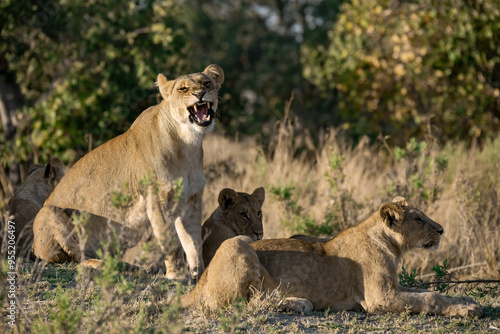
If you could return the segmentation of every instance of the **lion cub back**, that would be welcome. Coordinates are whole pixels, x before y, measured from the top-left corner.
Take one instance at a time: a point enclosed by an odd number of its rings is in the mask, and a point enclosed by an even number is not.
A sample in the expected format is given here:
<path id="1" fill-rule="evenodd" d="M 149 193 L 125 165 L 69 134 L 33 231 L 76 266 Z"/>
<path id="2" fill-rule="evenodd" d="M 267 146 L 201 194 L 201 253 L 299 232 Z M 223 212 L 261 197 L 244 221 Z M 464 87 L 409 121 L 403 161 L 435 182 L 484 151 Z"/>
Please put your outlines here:
<path id="1" fill-rule="evenodd" d="M 208 265 L 217 250 L 224 240 L 238 236 L 246 236 L 252 241 L 261 240 L 263 236 L 262 213 L 261 209 L 265 198 L 265 189 L 261 187 L 254 190 L 252 194 L 237 192 L 231 189 L 223 189 L 219 194 L 218 198 L 219 206 L 211 216 L 203 225 L 203 259 L 206 267 Z"/>

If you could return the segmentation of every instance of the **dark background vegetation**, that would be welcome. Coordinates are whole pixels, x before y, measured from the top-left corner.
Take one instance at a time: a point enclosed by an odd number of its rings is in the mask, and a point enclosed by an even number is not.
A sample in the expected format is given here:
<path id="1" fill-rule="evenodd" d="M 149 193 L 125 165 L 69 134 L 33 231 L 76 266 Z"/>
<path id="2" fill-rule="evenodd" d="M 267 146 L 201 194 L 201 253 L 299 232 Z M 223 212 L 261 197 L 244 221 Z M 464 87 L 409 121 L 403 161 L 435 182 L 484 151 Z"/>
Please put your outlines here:
<path id="1" fill-rule="evenodd" d="M 500 124 L 500 8 L 497 0 L 392 1 L 382 0 L 353 1 L 327 0 L 264 1 L 260 0 L 174 0 L 156 1 L 148 0 L 56 1 L 3 0 L 0 4 L 0 109 L 2 124 L 0 139 L 2 182 L 5 196 L 21 180 L 28 165 L 34 162 L 46 162 L 50 156 L 57 156 L 65 163 L 72 163 L 90 149 L 125 131 L 144 109 L 158 102 L 154 81 L 159 72 L 172 79 L 181 74 L 202 71 L 209 63 L 217 63 L 225 70 L 226 80 L 220 93 L 221 100 L 218 132 L 230 136 L 255 136 L 264 143 L 272 134 L 275 121 L 283 118 L 286 102 L 293 97 L 291 111 L 312 134 L 328 126 L 342 127 L 355 144 L 363 134 L 374 140 L 381 134 L 387 137 L 390 144 L 404 145 L 412 136 L 421 139 L 431 136 L 441 142 L 461 140 L 474 144 L 499 133 Z"/>

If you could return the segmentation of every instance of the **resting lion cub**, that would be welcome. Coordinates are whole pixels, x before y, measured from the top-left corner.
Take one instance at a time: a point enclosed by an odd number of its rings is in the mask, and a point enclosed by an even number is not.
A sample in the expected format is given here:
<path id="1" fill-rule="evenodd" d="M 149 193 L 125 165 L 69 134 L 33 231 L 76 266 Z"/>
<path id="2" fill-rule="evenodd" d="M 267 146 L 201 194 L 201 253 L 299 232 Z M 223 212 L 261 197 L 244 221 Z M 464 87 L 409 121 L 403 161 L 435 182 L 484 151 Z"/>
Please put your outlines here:
<path id="1" fill-rule="evenodd" d="M 354 310 L 363 309 L 368 312 L 403 312 L 440 314 L 454 316 L 480 315 L 480 307 L 469 297 L 450 297 L 422 289 L 412 289 L 399 286 L 397 272 L 403 252 L 415 248 L 433 249 L 438 247 L 443 228 L 420 211 L 408 206 L 404 198 L 398 197 L 391 203 L 385 203 L 365 221 L 340 233 L 332 240 L 322 243 L 290 239 L 272 239 L 257 241 L 248 245 L 235 238 L 223 243 L 195 288 L 181 299 L 183 306 L 203 303 L 210 307 L 218 307 L 234 300 L 234 296 L 241 295 L 247 297 L 251 295 L 250 286 L 260 287 L 264 290 L 279 289 L 290 298 L 290 302 L 295 304 L 295 308 L 309 311 L 313 309 Z"/>
<path id="2" fill-rule="evenodd" d="M 31 166 L 28 172 L 28 176 L 14 194 L 7 204 L 6 211 L 15 225 L 16 255 L 21 256 L 25 255 L 31 252 L 31 246 L 33 239 L 33 220 L 38 212 L 57 184 L 64 175 L 67 169 L 58 158 L 52 158 L 48 164 L 44 166 L 38 164 Z"/>
<path id="3" fill-rule="evenodd" d="M 210 65 L 203 72 L 185 75 L 170 81 L 162 74 L 158 75 L 157 82 L 163 101 L 158 105 L 149 108 L 142 113 L 125 133 L 101 145 L 86 155 L 71 167 L 47 200 L 34 221 L 34 252 L 37 257 L 50 262 L 73 261 L 79 262 L 87 258 L 95 258 L 97 250 L 111 228 L 117 232 L 132 245 L 138 241 L 149 224 L 163 252 L 166 252 L 166 235 L 177 235 L 186 254 L 192 278 L 196 279 L 203 271 L 201 228 L 201 200 L 206 181 L 203 170 L 203 159 L 202 140 L 205 133 L 214 128 L 214 117 L 218 104 L 218 92 L 224 80 L 223 70 L 217 65 Z M 88 237 L 83 252 L 71 220 L 72 210 L 91 214 L 90 220 L 85 227 Z M 123 193 L 125 210 L 113 206 L 110 201 L 111 195 L 115 191 Z M 176 181 L 182 179 L 182 195 L 179 204 L 174 200 Z M 145 188 L 141 180 L 153 181 Z M 167 277 L 175 278 L 177 273 L 167 273 Z"/>

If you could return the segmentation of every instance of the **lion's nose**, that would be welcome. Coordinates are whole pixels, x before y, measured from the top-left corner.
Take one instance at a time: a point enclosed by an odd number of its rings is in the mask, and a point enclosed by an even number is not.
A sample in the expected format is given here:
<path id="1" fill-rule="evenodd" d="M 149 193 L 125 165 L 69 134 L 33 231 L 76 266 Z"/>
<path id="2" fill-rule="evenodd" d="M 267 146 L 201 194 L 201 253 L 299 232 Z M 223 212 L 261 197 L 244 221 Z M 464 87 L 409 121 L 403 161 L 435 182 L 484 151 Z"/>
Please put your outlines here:
<path id="1" fill-rule="evenodd" d="M 255 236 L 256 234 L 257 240 L 262 240 L 263 234 L 264 233 L 260 233 L 254 232 Z"/>
<path id="2" fill-rule="evenodd" d="M 202 99 L 206 92 L 207 91 L 203 90 L 202 91 L 191 93 L 195 96 L 200 100 Z"/>
<path id="3" fill-rule="evenodd" d="M 444 229 L 442 228 L 438 229 L 437 230 L 437 234 L 438 232 L 441 236 L 444 232 Z"/>

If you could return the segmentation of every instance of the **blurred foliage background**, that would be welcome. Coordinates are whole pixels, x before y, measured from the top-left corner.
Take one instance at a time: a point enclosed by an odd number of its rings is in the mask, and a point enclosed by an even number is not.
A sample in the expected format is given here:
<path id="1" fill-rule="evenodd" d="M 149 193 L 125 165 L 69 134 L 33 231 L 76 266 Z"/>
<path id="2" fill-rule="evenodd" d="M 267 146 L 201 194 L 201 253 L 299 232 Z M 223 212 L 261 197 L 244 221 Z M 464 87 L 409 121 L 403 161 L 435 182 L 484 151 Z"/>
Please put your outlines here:
<path id="1" fill-rule="evenodd" d="M 291 111 L 311 133 L 330 126 L 342 127 L 354 143 L 365 134 L 373 140 L 382 134 L 390 144 L 403 146 L 412 136 L 421 139 L 432 136 L 442 143 L 452 140 L 464 140 L 472 144 L 497 135 L 500 128 L 500 7 L 498 0 L 391 1 L 387 0 L 273 0 L 162 0 L 91 0 L 86 2 L 65 0 L 3 0 L 0 4 L 0 99 L 2 122 L 0 138 L 2 185 L 6 194 L 9 184 L 18 183 L 29 163 L 49 160 L 49 156 L 57 156 L 66 163 L 71 163 L 92 148 L 125 131 L 142 110 L 158 102 L 154 82 L 159 72 L 172 79 L 181 74 L 202 71 L 209 63 L 217 63 L 224 69 L 226 79 L 220 94 L 221 99 L 218 132 L 226 135 L 257 136 L 262 142 L 271 136 L 276 120 L 283 118 L 287 101 L 293 97 Z"/>

